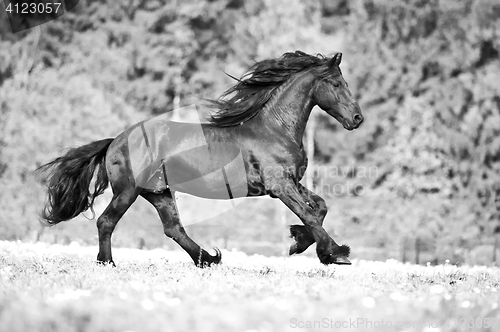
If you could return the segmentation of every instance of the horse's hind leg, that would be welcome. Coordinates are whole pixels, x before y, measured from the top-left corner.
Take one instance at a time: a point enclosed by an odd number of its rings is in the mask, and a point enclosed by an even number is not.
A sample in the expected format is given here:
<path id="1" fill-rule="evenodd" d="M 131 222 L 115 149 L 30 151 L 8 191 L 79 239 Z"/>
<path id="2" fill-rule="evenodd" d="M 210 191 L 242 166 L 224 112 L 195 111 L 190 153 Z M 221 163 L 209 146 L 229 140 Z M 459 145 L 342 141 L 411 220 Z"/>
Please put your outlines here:
<path id="1" fill-rule="evenodd" d="M 111 235 L 117 223 L 138 196 L 137 190 L 132 187 L 129 189 L 121 192 L 114 195 L 111 201 L 105 210 L 98 219 L 97 223 L 99 242 L 99 252 L 97 258 L 98 262 L 103 263 L 110 263 L 115 265 L 112 258 L 111 247 Z"/>
<path id="2" fill-rule="evenodd" d="M 171 238 L 179 244 L 190 256 L 198 268 L 220 263 L 221 259 L 220 251 L 216 250 L 216 255 L 212 256 L 197 244 L 186 234 L 185 230 L 180 221 L 179 215 L 173 194 L 167 188 L 162 194 L 148 193 L 142 193 L 141 195 L 155 207 L 163 224 L 165 235 Z"/>

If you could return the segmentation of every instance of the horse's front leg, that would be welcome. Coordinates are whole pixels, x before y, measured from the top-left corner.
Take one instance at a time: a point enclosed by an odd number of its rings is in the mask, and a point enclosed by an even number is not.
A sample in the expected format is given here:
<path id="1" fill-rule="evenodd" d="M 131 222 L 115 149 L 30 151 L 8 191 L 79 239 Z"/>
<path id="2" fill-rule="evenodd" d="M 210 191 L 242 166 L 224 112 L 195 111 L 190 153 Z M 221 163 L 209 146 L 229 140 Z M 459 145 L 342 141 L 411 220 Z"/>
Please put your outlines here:
<path id="1" fill-rule="evenodd" d="M 312 234 L 306 226 L 302 225 L 293 225 L 289 227 L 291 236 L 295 241 L 291 246 L 289 252 L 290 255 L 299 254 L 305 251 L 310 246 L 316 242 Z M 323 198 L 309 190 L 300 183 L 298 185 L 298 189 L 305 201 L 318 215 L 318 220 L 319 224 L 322 225 L 325 217 L 327 213 L 327 206 L 325 201 Z"/>
<path id="2" fill-rule="evenodd" d="M 322 226 L 323 220 L 326 214 L 326 205 L 321 197 L 314 194 L 299 184 L 298 187 L 291 179 L 275 184 L 270 191 L 276 196 L 293 212 L 299 217 L 304 224 L 308 232 L 304 232 L 304 235 L 311 236 L 317 244 L 316 250 L 318 257 L 323 264 L 351 264 L 347 258 L 350 251 L 349 247 L 345 245 L 339 246 L 328 234 Z M 303 239 L 303 241 L 312 242 L 311 239 Z"/>

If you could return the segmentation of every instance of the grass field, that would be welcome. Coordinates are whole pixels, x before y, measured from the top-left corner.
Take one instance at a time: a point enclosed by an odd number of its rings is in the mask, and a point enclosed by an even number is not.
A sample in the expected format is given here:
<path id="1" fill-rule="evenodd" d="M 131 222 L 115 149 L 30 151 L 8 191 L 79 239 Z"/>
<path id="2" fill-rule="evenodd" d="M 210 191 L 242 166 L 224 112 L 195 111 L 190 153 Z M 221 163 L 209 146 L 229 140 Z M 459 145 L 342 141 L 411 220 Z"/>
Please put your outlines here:
<path id="1" fill-rule="evenodd" d="M 304 257 L 276 257 L 248 256 L 242 253 L 223 251 L 223 265 L 200 270 L 191 263 L 186 253 L 160 250 L 142 251 L 134 249 L 114 249 L 116 268 L 95 265 L 96 247 L 63 246 L 0 241 L 0 332 L 51 331 L 201 331 L 205 332 L 240 331 L 428 331 L 498 331 L 500 327 L 499 307 L 500 273 L 499 268 L 405 265 L 394 261 L 382 262 L 353 261 L 353 266 L 323 266 L 315 259 Z"/>

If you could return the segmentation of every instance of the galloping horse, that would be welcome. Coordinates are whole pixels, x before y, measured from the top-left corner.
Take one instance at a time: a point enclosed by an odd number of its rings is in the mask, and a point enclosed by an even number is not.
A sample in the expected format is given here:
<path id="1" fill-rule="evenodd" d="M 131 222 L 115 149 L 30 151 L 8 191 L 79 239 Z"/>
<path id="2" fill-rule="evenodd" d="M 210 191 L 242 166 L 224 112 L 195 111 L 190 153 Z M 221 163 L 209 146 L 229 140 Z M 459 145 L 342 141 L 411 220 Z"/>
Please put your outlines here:
<path id="1" fill-rule="evenodd" d="M 40 168 L 47 174 L 48 202 L 41 216 L 48 224 L 55 224 L 72 218 L 92 207 L 95 199 L 111 184 L 113 198 L 97 221 L 99 241 L 98 262 L 114 264 L 111 252 L 111 235 L 118 221 L 140 195 L 155 207 L 163 224 L 165 234 L 180 245 L 199 267 L 220 263 L 221 253 L 217 248 L 213 257 L 189 237 L 182 226 L 176 205 L 174 192 L 179 191 L 207 198 L 228 198 L 269 195 L 280 200 L 299 217 L 303 224 L 290 226 L 291 237 L 296 241 L 290 248 L 290 255 L 301 253 L 316 241 L 318 259 L 324 264 L 350 264 L 348 257 L 351 249 L 345 245 L 340 246 L 330 237 L 322 226 L 327 210 L 326 201 L 299 183 L 307 165 L 302 139 L 311 110 L 316 105 L 340 122 L 347 131 L 358 128 L 363 121 L 361 110 L 348 88 L 339 67 L 342 55 L 338 52 L 332 57 L 314 56 L 298 51 L 285 54 L 278 58 L 256 62 L 238 82 L 211 104 L 216 109 L 207 123 L 195 124 L 173 122 L 165 119 L 145 121 L 136 124 L 115 138 L 101 140 L 73 149 Z M 95 175 L 95 187 L 92 193 L 89 187 Z M 230 192 L 224 197 L 223 191 Z"/>

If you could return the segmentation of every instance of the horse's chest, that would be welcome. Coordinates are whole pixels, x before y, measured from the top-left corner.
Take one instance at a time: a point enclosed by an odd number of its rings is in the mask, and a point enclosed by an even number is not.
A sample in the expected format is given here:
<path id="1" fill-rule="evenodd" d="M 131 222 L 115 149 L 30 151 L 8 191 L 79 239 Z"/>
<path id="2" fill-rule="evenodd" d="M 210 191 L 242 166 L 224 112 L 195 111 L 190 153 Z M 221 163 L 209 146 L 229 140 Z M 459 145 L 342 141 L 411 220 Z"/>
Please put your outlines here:
<path id="1" fill-rule="evenodd" d="M 305 150 L 301 147 L 293 147 L 295 148 L 284 147 L 280 149 L 277 146 L 272 149 L 264 151 L 260 154 L 256 151 L 252 151 L 245 159 L 246 161 L 247 175 L 249 187 L 249 195 L 253 196 L 258 195 L 269 194 L 269 190 L 274 184 L 285 180 L 300 181 L 304 175 L 307 165 L 307 159 Z"/>

